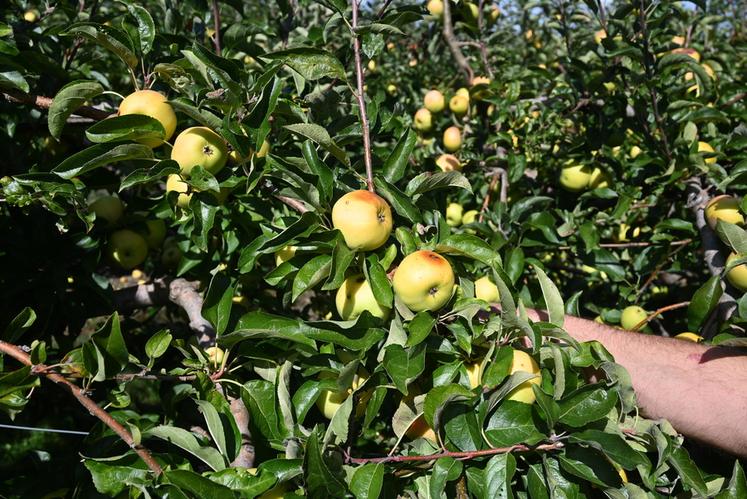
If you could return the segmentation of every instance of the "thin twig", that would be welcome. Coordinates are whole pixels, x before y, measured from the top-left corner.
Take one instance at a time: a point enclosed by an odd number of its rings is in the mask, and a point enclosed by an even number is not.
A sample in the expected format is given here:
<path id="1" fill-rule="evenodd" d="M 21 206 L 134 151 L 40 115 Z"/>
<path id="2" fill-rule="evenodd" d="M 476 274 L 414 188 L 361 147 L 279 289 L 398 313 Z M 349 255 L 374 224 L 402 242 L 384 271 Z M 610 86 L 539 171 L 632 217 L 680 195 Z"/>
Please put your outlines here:
<path id="1" fill-rule="evenodd" d="M 218 4 L 218 0 L 212 0 L 212 8 L 214 27 L 214 31 L 213 40 L 216 54 L 220 56 L 221 54 L 221 49 L 220 28 L 221 24 L 220 9 Z"/>
<path id="2" fill-rule="evenodd" d="M 743 92 L 736 95 L 722 105 L 722 107 L 728 107 L 741 100 L 747 97 L 747 92 Z"/>
<path id="3" fill-rule="evenodd" d="M 9 102 L 23 104 L 29 104 L 41 109 L 49 109 L 52 104 L 53 99 L 49 97 L 39 95 L 29 94 L 19 91 L 6 89 L 0 92 Z M 88 106 L 82 106 L 75 110 L 73 114 L 95 120 L 102 120 L 110 117 L 112 113 L 99 109 Z"/>
<path id="4" fill-rule="evenodd" d="M 0 340 L 0 352 L 9 355 L 25 365 L 32 366 L 32 373 L 45 377 L 70 393 L 93 415 L 118 435 L 129 447 L 133 449 L 153 472 L 157 475 L 162 474 L 162 468 L 145 447 L 136 443 L 131 433 L 92 400 L 84 394 L 81 388 L 70 382 L 61 375 L 51 372 L 45 364 L 33 364 L 29 355 L 15 345 Z"/>
<path id="5" fill-rule="evenodd" d="M 464 55 L 462 53 L 459 47 L 458 43 L 454 34 L 451 15 L 451 6 L 449 1 L 445 1 L 443 4 L 443 36 L 459 68 L 465 74 L 468 85 L 472 82 L 474 75 L 473 71 Z"/>
<path id="6" fill-rule="evenodd" d="M 357 31 L 358 25 L 358 16 L 359 12 L 358 0 L 351 0 L 352 10 L 352 31 L 357 87 L 356 95 L 360 111 L 360 118 L 362 129 L 364 153 L 364 161 L 366 169 L 366 179 L 367 187 L 370 192 L 375 192 L 373 173 L 372 158 L 369 127 L 366 108 L 364 84 L 364 76 L 361 58 L 361 46 Z"/>
<path id="7" fill-rule="evenodd" d="M 690 301 L 686 301 L 678 303 L 659 308 L 654 312 L 650 314 L 644 319 L 637 324 L 632 328 L 632 331 L 637 331 L 646 324 L 653 319 L 662 313 L 669 311 L 678 309 L 683 308 L 689 306 Z"/>
<path id="8" fill-rule="evenodd" d="M 275 198 L 279 200 L 288 206 L 296 211 L 301 214 L 308 212 L 309 208 L 301 201 L 297 199 L 286 196 L 280 195 L 275 195 Z"/>
<path id="9" fill-rule="evenodd" d="M 605 248 L 625 248 L 646 247 L 660 245 L 679 246 L 686 245 L 692 242 L 692 238 L 686 239 L 668 242 L 670 241 L 650 241 L 646 242 L 642 241 L 636 242 L 610 243 L 600 243 L 598 247 Z M 574 246 L 558 246 L 556 250 L 565 250 L 572 249 Z"/>
<path id="10" fill-rule="evenodd" d="M 376 16 L 377 20 L 378 20 L 382 19 L 386 12 L 392 0 L 386 0 L 380 9 Z"/>
<path id="11" fill-rule="evenodd" d="M 421 462 L 431 461 L 446 457 L 458 459 L 469 459 L 486 456 L 516 452 L 547 451 L 551 451 L 560 449 L 564 447 L 562 441 L 534 446 L 522 444 L 518 444 L 506 447 L 472 451 L 456 452 L 448 451 L 427 455 L 401 455 L 366 458 L 357 458 L 350 456 L 346 456 L 346 463 L 351 464 L 382 463 Z"/>

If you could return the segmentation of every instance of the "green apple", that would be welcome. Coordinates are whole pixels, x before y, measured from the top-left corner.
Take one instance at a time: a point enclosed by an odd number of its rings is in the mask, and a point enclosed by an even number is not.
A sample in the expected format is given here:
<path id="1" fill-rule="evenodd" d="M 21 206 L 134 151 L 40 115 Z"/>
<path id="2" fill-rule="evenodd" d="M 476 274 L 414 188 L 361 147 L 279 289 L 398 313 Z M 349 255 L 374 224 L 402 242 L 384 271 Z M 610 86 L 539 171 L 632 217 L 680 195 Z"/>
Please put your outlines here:
<path id="1" fill-rule="evenodd" d="M 206 353 L 211 364 L 215 367 L 222 367 L 225 357 L 225 352 L 220 348 L 216 346 L 213 346 L 206 348 L 205 353 Z"/>
<path id="2" fill-rule="evenodd" d="M 166 225 L 163 219 L 150 219 L 145 222 L 145 228 L 146 230 L 144 236 L 150 249 L 157 249 L 161 247 L 166 235 Z"/>
<path id="3" fill-rule="evenodd" d="M 463 206 L 458 203 L 451 203 L 447 206 L 446 213 L 446 220 L 448 225 L 454 227 L 458 226 L 461 224 L 463 212 Z"/>
<path id="4" fill-rule="evenodd" d="M 467 225 L 473 223 L 477 220 L 479 213 L 477 210 L 469 210 L 463 215 L 462 220 L 462 225 Z"/>
<path id="5" fill-rule="evenodd" d="M 495 283 L 487 276 L 483 276 L 474 282 L 475 288 L 475 294 L 476 298 L 483 300 L 489 303 L 494 303 L 500 301 L 500 293 Z"/>
<path id="6" fill-rule="evenodd" d="M 445 99 L 443 94 L 439 91 L 434 89 L 427 92 L 424 98 L 424 106 L 429 112 L 434 113 L 438 113 L 442 111 L 445 107 Z"/>
<path id="7" fill-rule="evenodd" d="M 527 372 L 536 376 L 522 383 L 512 390 L 507 397 L 507 399 L 524 403 L 531 404 L 535 402 L 536 398 L 531 385 L 539 385 L 541 381 L 540 369 L 536 361 L 528 354 L 519 350 L 514 350 L 513 353 L 512 363 L 509 374 L 513 374 L 519 372 Z"/>
<path id="8" fill-rule="evenodd" d="M 426 7 L 430 14 L 435 17 L 439 18 L 443 16 L 443 12 L 444 8 L 442 0 L 429 0 Z"/>
<path id="9" fill-rule="evenodd" d="M 589 167 L 584 165 L 570 165 L 562 168 L 560 175 L 560 185 L 566 190 L 572 192 L 579 192 L 587 188 L 590 182 L 593 170 Z"/>
<path id="10" fill-rule="evenodd" d="M 449 107 L 451 111 L 455 114 L 459 116 L 465 115 L 469 109 L 469 97 L 468 90 L 464 89 L 467 93 L 467 95 L 461 94 L 454 95 L 449 102 Z"/>
<path id="11" fill-rule="evenodd" d="M 622 310 L 620 319 L 621 327 L 626 330 L 633 331 L 633 328 L 648 317 L 648 313 L 640 306 L 629 306 Z"/>
<path id="12" fill-rule="evenodd" d="M 726 278 L 733 286 L 741 291 L 747 291 L 747 264 L 740 264 L 728 271 Z M 732 252 L 727 259 L 727 264 L 736 259 L 746 255 L 738 255 Z"/>
<path id="13" fill-rule="evenodd" d="M 609 187 L 609 177 L 605 171 L 598 167 L 596 167 L 592 170 L 589 182 L 589 188 L 594 189 L 601 188 L 605 188 Z"/>
<path id="14" fill-rule="evenodd" d="M 182 175 L 188 176 L 194 166 L 199 165 L 212 174 L 216 174 L 225 166 L 229 153 L 225 141 L 217 134 L 206 127 L 191 127 L 180 133 L 175 140 L 171 153 L 171 159 L 179 164 Z"/>
<path id="15" fill-rule="evenodd" d="M 275 252 L 275 259 L 276 267 L 287 261 L 291 259 L 295 256 L 297 250 L 296 246 L 288 245 Z"/>
<path id="16" fill-rule="evenodd" d="M 365 190 L 356 190 L 343 195 L 334 205 L 332 211 L 332 220 L 334 228 L 340 230 L 348 247 L 353 250 L 364 251 L 370 251 L 378 248 L 386 242 L 393 227 L 393 221 L 390 206 L 384 199 L 372 192 Z"/>
<path id="17" fill-rule="evenodd" d="M 404 258 L 395 272 L 392 283 L 394 292 L 411 311 L 418 312 L 423 310 L 436 311 L 443 307 L 451 298 L 454 291 L 455 277 L 450 263 L 442 256 L 434 252 L 426 250 L 418 250 L 408 255 Z"/>
<path id="18" fill-rule="evenodd" d="M 131 270 L 144 262 L 147 256 L 148 250 L 147 242 L 140 234 L 128 229 L 123 229 L 114 232 L 110 235 L 108 243 L 109 254 L 113 261 L 126 270 Z"/>
<path id="19" fill-rule="evenodd" d="M 705 209 L 705 216 L 710 228 L 715 229 L 718 221 L 719 220 L 739 225 L 742 225 L 746 222 L 740 210 L 740 205 L 739 200 L 731 196 L 726 195 L 722 195 L 713 198 L 709 201 Z"/>
<path id="20" fill-rule="evenodd" d="M 707 142 L 699 141 L 698 144 L 698 153 L 705 153 L 706 158 L 703 160 L 707 164 L 712 164 L 716 163 L 717 159 L 715 151 L 711 145 Z"/>
<path id="21" fill-rule="evenodd" d="M 157 147 L 170 139 L 176 130 L 177 122 L 176 114 L 164 95 L 158 92 L 151 90 L 139 90 L 127 96 L 120 104 L 118 112 L 120 116 L 131 114 L 146 115 L 160 122 L 164 129 L 165 134 L 163 140 L 154 138 L 146 139 L 142 139 L 140 142 L 150 147 Z"/>
<path id="22" fill-rule="evenodd" d="M 451 152 L 455 152 L 461 147 L 462 143 L 461 131 L 458 127 L 452 126 L 444 131 L 443 137 L 443 141 L 444 147 L 447 151 Z"/>
<path id="23" fill-rule="evenodd" d="M 122 202 L 117 196 L 109 195 L 105 195 L 98 198 L 89 205 L 89 208 L 96 214 L 96 218 L 106 221 L 110 225 L 115 223 L 120 220 L 124 212 L 124 207 Z"/>
<path id="24" fill-rule="evenodd" d="M 420 108 L 415 114 L 414 119 L 414 128 L 419 131 L 424 132 L 431 130 L 432 126 L 432 114 L 428 109 L 424 108 Z"/>
<path id="25" fill-rule="evenodd" d="M 462 171 L 462 165 L 458 158 L 451 154 L 442 154 L 435 160 L 436 164 L 441 170 L 445 172 L 454 171 Z"/>
<path id="26" fill-rule="evenodd" d="M 346 278 L 336 294 L 336 298 L 335 302 L 338 313 L 343 320 L 355 320 L 365 311 L 367 311 L 376 317 L 386 320 L 390 314 L 390 309 L 378 303 L 373 293 L 371 286 L 364 276 L 359 274 Z"/>

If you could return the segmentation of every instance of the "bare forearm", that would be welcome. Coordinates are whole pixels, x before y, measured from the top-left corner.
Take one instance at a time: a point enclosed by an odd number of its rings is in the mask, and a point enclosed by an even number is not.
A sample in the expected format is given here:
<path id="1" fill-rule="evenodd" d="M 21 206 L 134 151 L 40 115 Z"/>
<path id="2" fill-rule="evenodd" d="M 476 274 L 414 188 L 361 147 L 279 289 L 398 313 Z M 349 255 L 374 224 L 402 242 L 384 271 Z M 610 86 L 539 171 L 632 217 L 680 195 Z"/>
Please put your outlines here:
<path id="1" fill-rule="evenodd" d="M 747 411 L 747 357 L 735 349 L 704 346 L 690 342 L 620 330 L 581 318 L 566 316 L 565 328 L 571 336 L 580 341 L 598 341 L 628 370 L 640 405 L 646 416 L 652 418 L 666 418 L 683 434 L 740 456 L 747 456 L 747 430 L 743 424 Z"/>

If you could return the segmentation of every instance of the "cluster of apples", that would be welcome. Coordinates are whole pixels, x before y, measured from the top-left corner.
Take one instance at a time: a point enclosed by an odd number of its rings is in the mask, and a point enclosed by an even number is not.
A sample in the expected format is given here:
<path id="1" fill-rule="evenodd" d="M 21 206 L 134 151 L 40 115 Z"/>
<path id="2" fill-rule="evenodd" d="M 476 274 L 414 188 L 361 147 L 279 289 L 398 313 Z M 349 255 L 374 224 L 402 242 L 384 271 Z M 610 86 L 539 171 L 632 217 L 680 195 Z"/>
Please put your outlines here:
<path id="1" fill-rule="evenodd" d="M 706 206 L 705 211 L 705 217 L 707 222 L 712 229 L 715 229 L 719 220 L 741 226 L 745 225 L 745 219 L 740 209 L 740 202 L 737 198 L 727 195 L 720 195 L 711 199 Z M 726 278 L 732 286 L 743 292 L 747 291 L 747 264 L 741 264 L 735 266 L 726 272 Z M 727 266 L 733 261 L 739 258 L 743 258 L 747 255 L 732 252 L 727 259 Z"/>
<path id="2" fill-rule="evenodd" d="M 460 2 L 458 12 L 459 20 L 473 25 L 477 23 L 479 15 L 479 6 L 472 2 Z M 444 4 L 443 0 L 429 0 L 426 7 L 430 15 L 438 19 L 443 18 Z M 489 6 L 484 18 L 490 25 L 494 24 L 501 15 L 501 11 L 498 5 L 493 4 Z"/>
<path id="3" fill-rule="evenodd" d="M 446 98 L 442 92 L 436 89 L 432 89 L 425 94 L 422 107 L 416 111 L 413 120 L 413 127 L 422 134 L 429 134 L 434 129 L 434 116 L 443 112 L 447 108 Z M 462 130 L 457 126 L 452 125 L 445 129 L 442 136 L 442 146 L 446 153 L 440 155 L 436 160 L 436 165 L 443 171 L 459 171 L 463 168 L 459 158 L 452 153 L 456 153 L 463 146 Z M 482 91 L 475 91 L 472 96 L 469 89 L 462 87 L 457 90 L 448 102 L 448 108 L 459 120 L 469 113 L 471 97 L 479 100 L 485 95 Z M 490 85 L 490 79 L 486 77 L 475 77 L 472 82 L 472 87 Z"/>

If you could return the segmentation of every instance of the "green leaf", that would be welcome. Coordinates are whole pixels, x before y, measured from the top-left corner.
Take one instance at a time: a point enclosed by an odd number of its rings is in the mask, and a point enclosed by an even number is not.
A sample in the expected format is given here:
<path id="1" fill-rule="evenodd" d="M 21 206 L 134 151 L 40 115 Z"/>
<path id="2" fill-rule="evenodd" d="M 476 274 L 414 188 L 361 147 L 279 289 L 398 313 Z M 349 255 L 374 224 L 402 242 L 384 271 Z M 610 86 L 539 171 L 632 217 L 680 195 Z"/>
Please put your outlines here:
<path id="1" fill-rule="evenodd" d="M 247 406 L 251 413 L 254 423 L 265 437 L 270 440 L 281 441 L 287 434 L 287 430 L 281 427 L 282 423 L 279 417 L 280 412 L 277 406 L 276 389 L 274 384 L 264 380 L 251 380 L 244 384 L 244 390 L 242 393 L 243 400 L 247 402 Z"/>
<path id="2" fill-rule="evenodd" d="M 201 499 L 222 499 L 226 498 L 237 497 L 237 495 L 230 489 L 198 474 L 190 470 L 179 469 L 169 470 L 164 471 L 164 476 L 166 480 L 175 485 L 190 492 L 193 497 L 198 497 Z"/>
<path id="3" fill-rule="evenodd" d="M 723 293 L 721 277 L 717 275 L 708 279 L 694 294 L 687 311 L 688 327 L 690 331 L 699 331 L 704 322 L 718 304 Z"/>
<path id="4" fill-rule="evenodd" d="M 206 193 L 197 193 L 192 195 L 189 206 L 192 212 L 194 221 L 194 227 L 191 235 L 192 241 L 199 250 L 204 252 L 208 251 L 208 247 L 210 242 L 210 232 L 213 227 L 215 222 L 215 218 L 219 208 L 216 198 L 212 194 Z"/>
<path id="5" fill-rule="evenodd" d="M 48 127 L 51 135 L 56 139 L 60 138 L 63 129 L 69 116 L 86 102 L 101 94 L 104 90 L 102 86 L 99 82 L 92 81 L 76 80 L 66 85 L 55 95 L 48 112 Z"/>
<path id="6" fill-rule="evenodd" d="M 395 344 L 387 346 L 384 354 L 383 363 L 384 368 L 387 372 L 400 392 L 406 395 L 408 392 L 408 384 L 422 373 L 425 367 L 425 344 L 405 350 L 401 345 Z"/>
<path id="7" fill-rule="evenodd" d="M 328 278 L 322 288 L 322 290 L 334 290 L 339 288 L 345 279 L 346 272 L 355 257 L 355 253 L 347 247 L 342 237 L 338 237 L 336 246 L 333 251 L 331 263 L 330 265 L 331 269 Z"/>
<path id="8" fill-rule="evenodd" d="M 395 183 L 402 179 L 404 175 L 410 157 L 415 147 L 417 140 L 417 135 L 411 128 L 407 128 L 383 164 L 384 178 L 391 183 Z"/>
<path id="9" fill-rule="evenodd" d="M 163 139 L 165 135 L 163 125 L 157 120 L 149 116 L 137 114 L 129 114 L 114 117 L 102 120 L 89 127 L 86 131 L 86 136 L 88 140 L 94 143 L 104 143 L 116 141 L 137 141 L 143 139 Z"/>
<path id="10" fill-rule="evenodd" d="M 474 235 L 462 233 L 463 234 L 452 234 L 442 241 L 436 246 L 435 251 L 442 254 L 452 254 L 464 256 L 480 261 L 489 265 L 501 261 L 498 253 L 494 251 L 490 245 L 483 240 Z"/>
<path id="11" fill-rule="evenodd" d="M 429 311 L 422 311 L 417 313 L 413 319 L 407 324 L 408 336 L 406 344 L 408 347 L 418 345 L 426 339 L 436 324 L 436 319 L 430 315 Z"/>
<path id="12" fill-rule="evenodd" d="M 436 460 L 433 466 L 429 486 L 430 497 L 435 498 L 440 498 L 444 492 L 447 482 L 453 481 L 459 478 L 462 473 L 463 467 L 462 462 L 450 457 L 442 458 Z"/>
<path id="13" fill-rule="evenodd" d="M 547 307 L 550 322 L 561 328 L 563 327 L 565 312 L 563 300 L 555 284 L 550 280 L 542 269 L 538 266 L 534 266 L 535 271 L 539 280 L 543 295 L 544 300 Z"/>
<path id="14" fill-rule="evenodd" d="M 472 189 L 467 178 L 460 172 L 452 171 L 450 172 L 426 172 L 416 176 L 408 184 L 404 194 L 411 196 L 416 196 L 434 190 L 452 187 L 456 187 L 464 189 L 471 193 Z"/>
<path id="15" fill-rule="evenodd" d="M 532 446 L 542 440 L 544 436 L 537 428 L 533 420 L 532 411 L 532 405 L 510 400 L 504 400 L 489 419 L 485 429 L 485 435 L 491 447 L 506 447 L 523 442 Z"/>
<path id="16" fill-rule="evenodd" d="M 93 41 L 117 55 L 129 68 L 133 69 L 137 67 L 138 63 L 138 59 L 134 52 L 127 33 L 118 28 L 95 23 L 90 23 L 86 22 L 72 25 L 61 35 L 66 36 L 80 37 Z"/>
<path id="17" fill-rule="evenodd" d="M 20 90 L 24 92 L 29 92 L 30 88 L 28 83 L 24 77 L 20 72 L 16 71 L 4 71 L 0 73 L 0 88 L 11 88 Z"/>
<path id="18" fill-rule="evenodd" d="M 154 21 L 147 9 L 139 5 L 130 3 L 125 3 L 126 6 L 130 14 L 137 22 L 138 31 L 141 53 L 143 54 L 147 54 L 151 51 L 155 37 L 156 30 Z"/>
<path id="19" fill-rule="evenodd" d="M 224 469 L 226 466 L 223 456 L 214 448 L 201 446 L 195 436 L 190 432 L 181 428 L 165 425 L 159 425 L 144 432 L 143 437 L 156 437 L 171 443 L 195 456 L 216 471 Z"/>
<path id="20" fill-rule="evenodd" d="M 722 220 L 717 221 L 716 231 L 721 239 L 723 241 L 731 247 L 737 254 L 747 254 L 747 231 L 736 225 Z"/>
<path id="21" fill-rule="evenodd" d="M 597 385 L 586 385 L 568 395 L 558 403 L 560 407 L 559 421 L 562 423 L 572 427 L 581 427 L 591 422 L 604 418 L 615 405 L 618 399 L 616 392 L 608 389 L 603 385 L 595 384 Z"/>
<path id="22" fill-rule="evenodd" d="M 160 161 L 151 167 L 138 169 L 126 175 L 120 183 L 119 192 L 134 186 L 152 182 L 152 181 L 161 179 L 171 174 L 176 174 L 181 171 L 177 162 L 173 160 L 168 159 Z"/>
<path id="23" fill-rule="evenodd" d="M 321 441 L 318 427 L 311 434 L 307 441 L 304 459 L 304 477 L 309 497 L 343 498 L 347 491 L 347 487 L 341 475 L 342 464 L 338 454 L 325 453 Z"/>
<path id="24" fill-rule="evenodd" d="M 137 456 L 127 455 L 114 461 L 104 461 L 100 462 L 92 459 L 85 459 L 84 464 L 90 473 L 96 490 L 100 493 L 113 497 L 119 494 L 126 488 L 132 485 L 147 485 L 150 481 L 149 476 L 150 472 L 140 460 Z"/>
<path id="25" fill-rule="evenodd" d="M 307 138 L 320 145 L 346 166 L 350 166 L 350 161 L 344 150 L 342 150 L 330 136 L 326 129 L 316 124 L 302 123 L 297 124 L 287 125 L 284 127 L 292 132 Z"/>
<path id="26" fill-rule="evenodd" d="M 154 157 L 150 147 L 140 144 L 125 144 L 113 146 L 109 144 L 98 144 L 83 150 L 67 158 L 53 169 L 52 172 L 65 179 L 71 179 L 98 168 L 109 165 L 113 163 L 136 159 L 150 159 Z"/>
<path id="27" fill-rule="evenodd" d="M 447 404 L 453 401 L 462 400 L 470 400 L 474 395 L 470 390 L 461 385 L 455 384 L 449 384 L 435 387 L 428 392 L 425 398 L 423 408 L 424 418 L 432 428 L 437 429 L 440 423 L 440 417 Z"/>
<path id="28" fill-rule="evenodd" d="M 202 314 L 213 326 L 218 336 L 222 335 L 228 325 L 231 313 L 232 301 L 234 295 L 235 287 L 234 281 L 222 272 L 218 272 L 213 277 L 211 281 L 203 303 Z"/>
<path id="29" fill-rule="evenodd" d="M 29 307 L 26 307 L 18 314 L 14 318 L 6 328 L 3 336 L 5 340 L 11 343 L 15 343 L 20 338 L 22 334 L 32 326 L 37 317 L 35 311 Z"/>
<path id="30" fill-rule="evenodd" d="M 396 213 L 414 223 L 422 222 L 422 212 L 412 203 L 411 199 L 394 186 L 383 179 L 375 176 L 374 181 L 377 193 L 388 201 Z"/>
<path id="31" fill-rule="evenodd" d="M 366 464 L 357 468 L 353 474 L 350 483 L 350 490 L 357 499 L 375 499 L 379 498 L 383 487 L 384 469 L 384 464 Z"/>
<path id="32" fill-rule="evenodd" d="M 332 170 L 318 158 L 316 149 L 311 140 L 305 140 L 302 146 L 302 153 L 304 158 L 312 173 L 317 176 L 318 180 L 316 186 L 320 193 L 322 203 L 327 203 L 332 199 L 334 183 L 334 174 Z"/>
<path id="33" fill-rule="evenodd" d="M 628 470 L 633 470 L 636 466 L 649 464 L 644 455 L 630 447 L 626 441 L 617 435 L 593 429 L 588 429 L 581 432 L 571 434 L 569 439 L 571 442 L 584 443 L 597 450 L 605 454 L 622 467 Z"/>
<path id="34" fill-rule="evenodd" d="M 683 482 L 688 488 L 693 490 L 702 496 L 707 496 L 707 487 L 699 470 L 697 465 L 693 462 L 688 453 L 683 447 L 677 447 L 669 458 L 668 461 L 676 470 Z"/>
<path id="35" fill-rule="evenodd" d="M 511 485 L 512 478 L 516 470 L 516 459 L 510 452 L 503 454 L 498 454 L 492 457 L 488 462 L 485 469 L 484 474 L 486 497 L 495 498 L 512 498 L 513 496 Z"/>
<path id="36" fill-rule="evenodd" d="M 716 496 L 716 499 L 740 499 L 747 496 L 747 481 L 745 478 L 745 474 L 739 460 L 735 460 L 732 477 L 727 487 Z"/>
<path id="37" fill-rule="evenodd" d="M 371 254 L 366 258 L 364 269 L 366 276 L 377 302 L 391 309 L 394 296 L 390 280 L 387 276 L 385 269 L 380 265 L 377 254 Z"/>
<path id="38" fill-rule="evenodd" d="M 589 449 L 576 446 L 570 446 L 565 449 L 564 454 L 559 454 L 558 459 L 561 467 L 564 471 L 602 487 L 618 487 L 621 483 L 621 479 L 614 467 L 596 451 Z"/>
<path id="39" fill-rule="evenodd" d="M 145 351 L 147 356 L 152 359 L 155 359 L 162 356 L 167 350 L 173 338 L 168 330 L 160 330 L 148 339 L 145 346 Z"/>
<path id="40" fill-rule="evenodd" d="M 294 279 L 292 289 L 292 301 L 294 301 L 304 292 L 312 288 L 330 275 L 332 268 L 332 256 L 325 254 L 318 255 L 310 260 L 299 270 Z"/>
<path id="41" fill-rule="evenodd" d="M 235 456 L 231 455 L 228 450 L 226 438 L 224 430 L 223 423 L 219 414 L 215 407 L 208 401 L 203 400 L 194 400 L 198 407 L 198 409 L 205 419 L 206 424 L 213 441 L 220 451 L 228 460 L 232 460 Z"/>
<path id="42" fill-rule="evenodd" d="M 306 80 L 314 81 L 326 77 L 342 80 L 346 79 L 345 69 L 338 59 L 331 53 L 325 50 L 308 47 L 299 47 L 291 49 L 264 54 L 260 57 L 281 61 L 298 73 Z"/>

